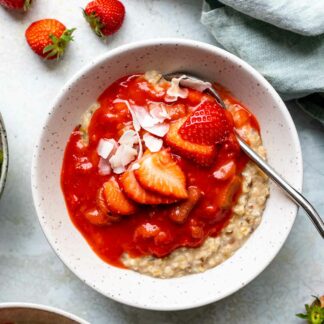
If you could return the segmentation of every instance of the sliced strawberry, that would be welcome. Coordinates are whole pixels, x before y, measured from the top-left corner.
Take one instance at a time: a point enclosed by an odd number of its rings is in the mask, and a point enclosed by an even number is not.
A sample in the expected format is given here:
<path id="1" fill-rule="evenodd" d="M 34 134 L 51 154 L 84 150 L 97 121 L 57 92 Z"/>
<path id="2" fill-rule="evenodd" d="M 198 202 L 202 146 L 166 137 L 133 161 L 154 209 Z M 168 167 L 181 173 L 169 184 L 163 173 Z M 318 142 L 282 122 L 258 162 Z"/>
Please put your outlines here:
<path id="1" fill-rule="evenodd" d="M 167 145 L 171 147 L 172 151 L 180 155 L 181 156 L 193 161 L 198 164 L 202 166 L 210 166 L 214 162 L 216 155 L 216 149 L 215 145 L 205 145 L 195 144 L 189 141 L 184 140 L 180 135 L 178 131 L 181 126 L 182 126 L 186 119 L 182 118 L 170 124 L 170 128 L 168 132 L 165 137 L 165 142 L 166 140 Z"/>
<path id="2" fill-rule="evenodd" d="M 136 206 L 132 201 L 128 199 L 119 186 L 117 182 L 114 177 L 113 177 L 108 180 L 110 181 L 105 182 L 103 186 L 104 190 L 104 194 L 106 201 L 107 206 L 109 210 L 110 211 L 115 214 L 120 215 L 128 215 L 132 214 L 137 210 Z"/>
<path id="3" fill-rule="evenodd" d="M 139 169 L 135 170 L 135 175 L 141 186 L 142 186 L 146 189 L 165 196 L 173 198 L 182 199 L 187 198 L 188 194 L 186 188 L 186 177 L 182 170 L 173 158 L 168 150 L 164 150 L 154 153 L 146 151 L 140 163 Z"/>
<path id="4" fill-rule="evenodd" d="M 119 179 L 121 185 L 126 195 L 131 199 L 138 203 L 143 204 L 150 204 L 154 205 L 159 204 L 168 204 L 173 203 L 177 200 L 165 197 L 149 191 L 143 188 L 138 181 L 135 176 L 134 171 L 126 171 Z"/>
<path id="5" fill-rule="evenodd" d="M 208 101 L 204 101 L 194 112 L 190 114 L 185 122 L 181 127 L 179 131 L 183 139 L 197 144 L 208 145 L 216 144 L 224 142 L 233 129 L 231 121 L 226 114 L 226 111 L 215 100 L 214 102 Z"/>

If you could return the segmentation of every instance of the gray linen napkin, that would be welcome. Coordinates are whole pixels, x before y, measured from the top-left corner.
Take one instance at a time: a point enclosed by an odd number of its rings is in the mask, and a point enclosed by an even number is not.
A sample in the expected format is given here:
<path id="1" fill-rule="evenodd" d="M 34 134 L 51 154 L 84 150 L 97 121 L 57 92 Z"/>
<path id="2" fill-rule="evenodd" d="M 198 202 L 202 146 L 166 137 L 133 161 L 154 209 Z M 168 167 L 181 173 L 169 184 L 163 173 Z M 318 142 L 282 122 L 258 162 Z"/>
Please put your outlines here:
<path id="1" fill-rule="evenodd" d="M 324 123 L 324 74 L 324 18 L 324 0 L 311 2 L 307 0 L 273 0 L 269 1 L 261 0 L 210 0 L 204 4 L 201 21 L 211 32 L 220 46 L 240 57 L 249 63 L 265 76 L 285 100 L 301 98 L 297 102 L 304 110 L 315 118 Z"/>

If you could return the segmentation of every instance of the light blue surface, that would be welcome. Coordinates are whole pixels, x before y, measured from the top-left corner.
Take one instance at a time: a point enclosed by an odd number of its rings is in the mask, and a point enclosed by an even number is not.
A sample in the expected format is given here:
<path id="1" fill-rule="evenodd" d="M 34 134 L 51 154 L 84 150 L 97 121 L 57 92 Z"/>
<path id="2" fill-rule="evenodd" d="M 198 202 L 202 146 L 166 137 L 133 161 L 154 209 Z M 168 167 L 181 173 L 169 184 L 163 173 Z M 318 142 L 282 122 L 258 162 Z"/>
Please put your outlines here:
<path id="1" fill-rule="evenodd" d="M 33 205 L 30 188 L 30 167 L 33 145 L 49 109 L 49 103 L 64 83 L 91 58 L 126 42 L 162 36 L 186 37 L 212 43 L 213 39 L 199 22 L 201 3 L 196 0 L 167 0 L 160 1 L 134 0 L 124 1 L 128 16 L 123 29 L 106 44 L 99 42 L 83 22 L 79 9 L 87 1 L 73 0 L 36 1 L 32 11 L 24 17 L 9 14 L 0 8 L 1 29 L 0 34 L 0 108 L 7 127 L 10 149 L 10 165 L 7 185 L 0 203 L 0 302 L 20 301 L 47 304 L 69 311 L 94 323 L 136 323 L 140 324 L 165 323 L 301 323 L 293 314 L 303 310 L 303 303 L 310 301 L 310 294 L 324 294 L 324 255 L 323 242 L 308 220 L 304 212 L 300 212 L 289 239 L 276 259 L 257 279 L 237 293 L 218 303 L 192 310 L 166 313 L 140 310 L 119 304 L 100 295 L 77 279 L 60 261 L 49 246 L 39 226 Z M 324 153 L 324 128 L 292 105 L 291 110 L 299 132 L 304 156 L 305 180 L 304 192 L 317 207 L 320 213 L 324 215 L 324 173 L 323 169 Z M 26 27 L 32 21 L 49 15 L 78 26 L 75 42 L 70 48 L 63 62 L 46 64 L 33 55 L 25 44 L 23 33 Z M 138 12 L 141 12 L 142 21 L 138 21 Z"/>
<path id="2" fill-rule="evenodd" d="M 237 10 L 251 17 L 267 22 L 280 28 L 304 35 L 311 36 L 319 35 L 324 33 L 324 22 L 323 18 L 324 6 L 324 1 L 297 0 L 272 0 L 268 1 L 260 0 L 219 0 L 220 2 Z M 208 0 L 212 2 L 216 0 Z"/>
<path id="3" fill-rule="evenodd" d="M 249 63 L 263 74 L 266 78 L 285 99 L 290 99 L 299 98 L 312 93 L 324 91 L 324 74 L 319 67 L 323 64 L 324 48 L 324 35 L 314 37 L 309 37 L 301 35 L 285 30 L 243 14 L 229 7 L 225 6 L 210 10 L 206 3 L 201 20 L 204 25 L 210 30 L 219 44 L 227 50 L 240 57 Z"/>
<path id="4" fill-rule="evenodd" d="M 324 49 L 324 35 L 321 25 L 323 24 L 324 2 L 304 0 L 297 1 L 291 0 L 273 0 L 269 1 L 255 0 L 209 0 L 205 1 L 201 21 L 211 32 L 220 46 L 242 58 L 262 73 L 265 77 L 286 100 L 300 98 L 311 94 L 324 92 L 324 74 L 319 67 L 323 65 Z M 318 96 L 298 101 L 310 115 L 324 123 L 324 99 Z M 221 3 L 229 5 L 225 6 Z"/>

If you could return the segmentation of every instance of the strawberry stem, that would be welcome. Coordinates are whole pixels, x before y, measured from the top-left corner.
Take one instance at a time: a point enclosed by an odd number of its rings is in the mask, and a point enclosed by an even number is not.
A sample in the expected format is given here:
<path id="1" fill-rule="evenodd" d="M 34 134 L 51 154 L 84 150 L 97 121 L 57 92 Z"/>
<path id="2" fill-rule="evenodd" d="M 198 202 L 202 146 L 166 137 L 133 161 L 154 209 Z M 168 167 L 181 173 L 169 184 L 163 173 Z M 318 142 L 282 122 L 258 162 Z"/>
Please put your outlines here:
<path id="1" fill-rule="evenodd" d="M 104 25 L 96 14 L 97 13 L 93 12 L 91 14 L 87 14 L 84 9 L 83 12 L 83 14 L 86 20 L 89 24 L 98 37 L 104 37 L 104 33 L 103 35 L 102 30 L 104 27 Z"/>
<path id="2" fill-rule="evenodd" d="M 47 55 L 45 59 L 57 58 L 58 59 L 63 55 L 67 46 L 70 41 L 73 41 L 73 37 L 72 35 L 76 28 L 72 28 L 74 29 L 66 29 L 62 35 L 58 38 L 54 35 L 52 34 L 49 36 L 52 42 L 53 43 L 49 45 L 44 48 L 43 53 L 43 54 L 47 54 Z"/>
<path id="3" fill-rule="evenodd" d="M 23 10 L 26 11 L 30 8 L 32 1 L 33 0 L 25 0 Z"/>

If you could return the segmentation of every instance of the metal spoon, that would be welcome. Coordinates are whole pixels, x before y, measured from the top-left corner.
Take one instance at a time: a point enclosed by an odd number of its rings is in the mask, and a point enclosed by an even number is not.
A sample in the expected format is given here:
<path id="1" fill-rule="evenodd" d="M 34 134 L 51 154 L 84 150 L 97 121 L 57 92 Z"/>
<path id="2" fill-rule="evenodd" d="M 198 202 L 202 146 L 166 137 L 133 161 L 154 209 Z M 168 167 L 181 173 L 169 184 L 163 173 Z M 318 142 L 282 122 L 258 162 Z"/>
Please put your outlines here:
<path id="1" fill-rule="evenodd" d="M 240 137 L 238 133 L 236 133 L 237 140 L 241 148 L 250 159 L 263 171 L 276 183 L 280 186 L 293 201 L 300 206 L 306 211 L 317 230 L 324 239 L 324 223 L 320 216 L 315 209 L 307 200 L 304 196 L 295 189 L 285 180 L 265 161 Z M 164 76 L 165 79 L 170 80 L 173 78 L 178 78 L 185 75 L 180 81 L 180 85 L 184 85 L 185 81 L 193 81 L 206 82 L 198 78 L 187 73 L 175 72 L 177 73 L 171 73 Z M 211 93 L 223 108 L 226 109 L 226 107 L 223 101 L 215 89 L 211 87 L 206 90 Z"/>

